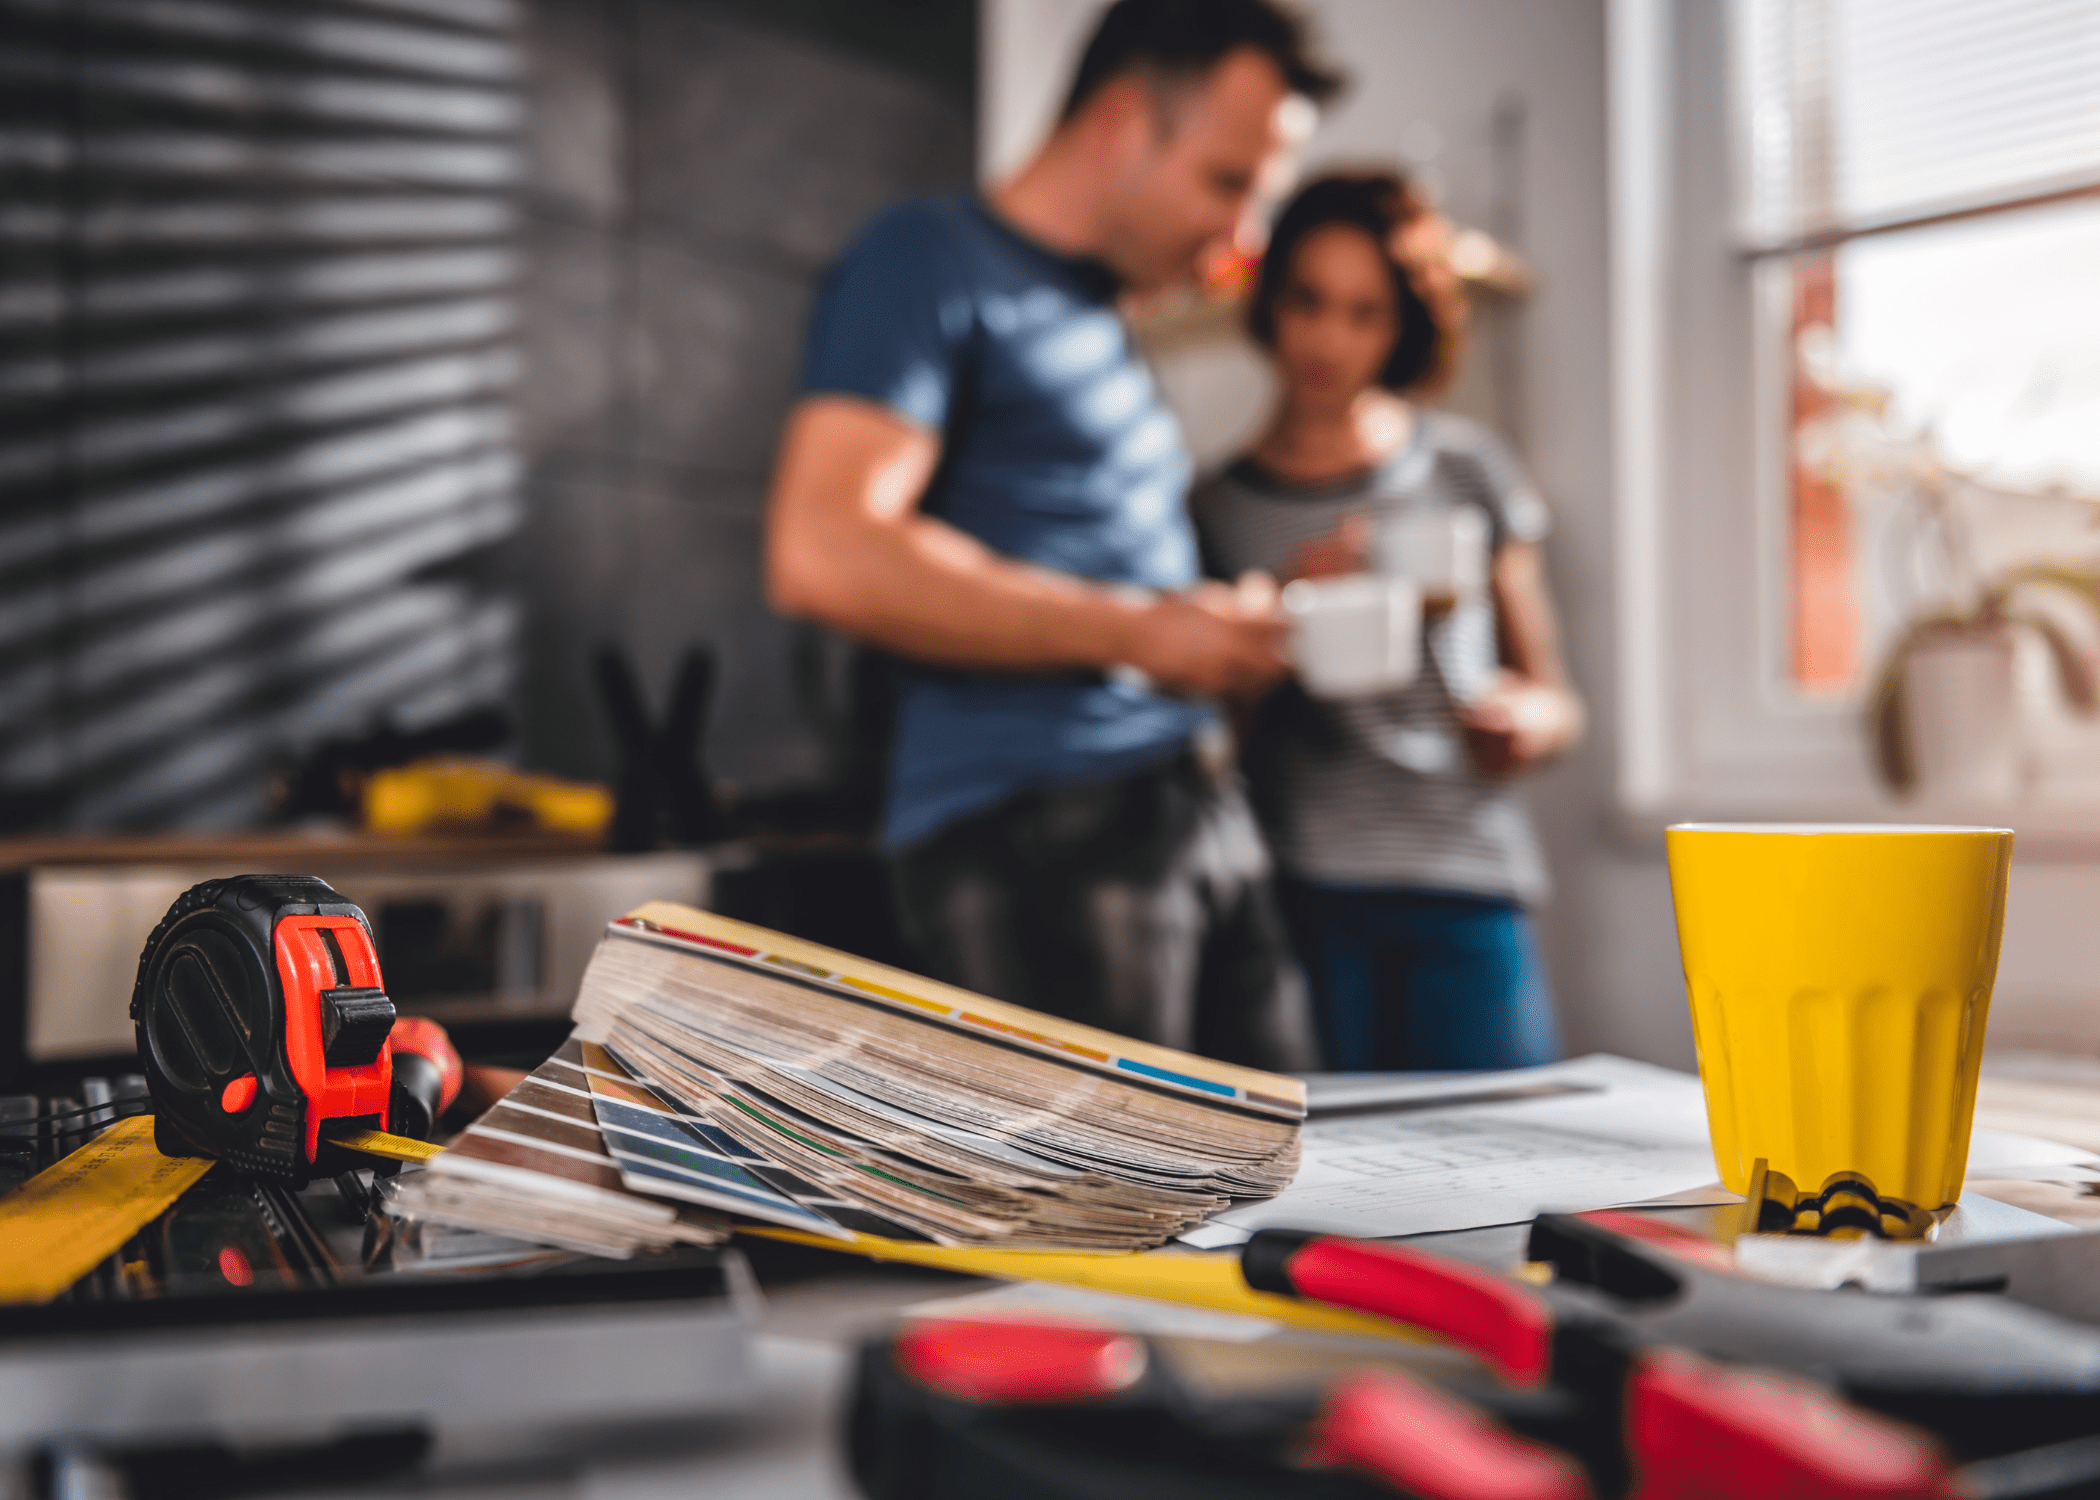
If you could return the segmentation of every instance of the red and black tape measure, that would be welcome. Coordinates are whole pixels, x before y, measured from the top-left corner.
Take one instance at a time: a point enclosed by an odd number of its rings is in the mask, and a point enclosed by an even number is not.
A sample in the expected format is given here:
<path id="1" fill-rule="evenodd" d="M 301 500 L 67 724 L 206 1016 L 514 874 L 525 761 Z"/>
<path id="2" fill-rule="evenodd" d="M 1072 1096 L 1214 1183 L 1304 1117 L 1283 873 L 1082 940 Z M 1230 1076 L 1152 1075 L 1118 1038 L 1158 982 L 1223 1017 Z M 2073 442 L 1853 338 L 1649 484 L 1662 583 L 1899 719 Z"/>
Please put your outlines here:
<path id="1" fill-rule="evenodd" d="M 210 1156 L 256 1176 L 301 1185 L 326 1168 L 324 1128 L 365 1127 L 423 1139 L 460 1086 L 460 1062 L 440 1027 L 418 1018 L 400 1019 L 386 994 L 368 922 L 359 908 L 313 876 L 252 874 L 201 883 L 179 897 L 144 945 L 131 1006 L 138 1048 L 155 1107 L 155 1143 L 164 1155 Z"/>

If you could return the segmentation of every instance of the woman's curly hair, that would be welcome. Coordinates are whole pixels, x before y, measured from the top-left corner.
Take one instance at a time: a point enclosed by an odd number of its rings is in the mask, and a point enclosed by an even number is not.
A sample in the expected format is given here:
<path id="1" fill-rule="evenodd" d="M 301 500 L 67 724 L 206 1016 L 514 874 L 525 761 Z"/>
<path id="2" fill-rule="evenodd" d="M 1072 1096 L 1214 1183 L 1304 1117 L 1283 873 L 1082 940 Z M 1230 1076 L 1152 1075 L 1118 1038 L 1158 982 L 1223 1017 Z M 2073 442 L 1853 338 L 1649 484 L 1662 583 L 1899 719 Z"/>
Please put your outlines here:
<path id="1" fill-rule="evenodd" d="M 1401 176 L 1388 170 L 1330 173 L 1307 184 L 1288 203 L 1276 219 L 1246 310 L 1248 330 L 1264 347 L 1274 347 L 1276 304 L 1285 288 L 1296 247 L 1315 230 L 1337 223 L 1363 229 L 1383 251 L 1393 280 L 1400 329 L 1378 382 L 1390 390 L 1435 389 L 1450 379 L 1462 352 L 1470 308 L 1463 286 L 1449 264 L 1447 222 L 1424 205 Z"/>

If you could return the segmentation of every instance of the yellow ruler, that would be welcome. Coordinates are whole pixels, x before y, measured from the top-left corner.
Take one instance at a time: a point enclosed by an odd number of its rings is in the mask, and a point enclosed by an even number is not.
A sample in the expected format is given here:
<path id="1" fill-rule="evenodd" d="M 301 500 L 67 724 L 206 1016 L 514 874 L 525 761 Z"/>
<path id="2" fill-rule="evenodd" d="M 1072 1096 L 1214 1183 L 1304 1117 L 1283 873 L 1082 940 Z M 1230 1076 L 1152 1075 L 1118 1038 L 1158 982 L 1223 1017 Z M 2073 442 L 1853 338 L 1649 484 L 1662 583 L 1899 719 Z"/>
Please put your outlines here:
<path id="1" fill-rule="evenodd" d="M 738 1225 L 739 1232 L 881 1260 L 905 1262 L 992 1278 L 1053 1282 L 1264 1318 L 1294 1327 L 1392 1340 L 1425 1341 L 1431 1337 L 1408 1325 L 1374 1315 L 1256 1290 L 1246 1285 L 1236 1254 L 1159 1250 L 1136 1253 L 1031 1251 L 930 1244 L 857 1234 L 851 1243 L 791 1229 Z"/>
<path id="2" fill-rule="evenodd" d="M 111 1255 L 215 1165 L 210 1159 L 162 1156 L 154 1145 L 151 1117 L 126 1118 L 0 1200 L 0 1303 L 42 1303 L 52 1299 Z"/>
<path id="3" fill-rule="evenodd" d="M 323 1137 L 332 1143 L 367 1154 L 390 1160 L 417 1165 L 424 1164 L 443 1152 L 441 1146 L 385 1132 L 362 1128 L 332 1129 L 325 1123 L 322 1128 Z"/>

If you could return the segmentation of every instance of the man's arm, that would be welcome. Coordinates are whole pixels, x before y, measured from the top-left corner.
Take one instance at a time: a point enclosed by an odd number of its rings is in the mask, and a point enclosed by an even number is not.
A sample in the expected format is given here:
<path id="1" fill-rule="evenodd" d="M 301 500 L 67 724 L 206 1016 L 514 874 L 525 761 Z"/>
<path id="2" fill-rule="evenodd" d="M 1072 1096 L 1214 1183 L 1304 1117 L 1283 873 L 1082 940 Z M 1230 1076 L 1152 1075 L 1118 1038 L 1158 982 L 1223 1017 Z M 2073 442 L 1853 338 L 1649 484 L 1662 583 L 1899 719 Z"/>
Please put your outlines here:
<path id="1" fill-rule="evenodd" d="M 1217 583 L 1147 601 L 1001 557 L 969 535 L 919 511 L 918 502 L 939 460 L 938 438 L 876 404 L 850 397 L 818 396 L 803 400 L 787 422 L 769 503 L 765 566 L 771 602 L 784 613 L 811 617 L 902 655 L 949 666 L 1025 672 L 1132 666 L 1164 688 L 1206 694 L 1251 689 L 1284 672 L 1283 627 L 1272 611 L 1250 610 L 1236 591 Z"/>

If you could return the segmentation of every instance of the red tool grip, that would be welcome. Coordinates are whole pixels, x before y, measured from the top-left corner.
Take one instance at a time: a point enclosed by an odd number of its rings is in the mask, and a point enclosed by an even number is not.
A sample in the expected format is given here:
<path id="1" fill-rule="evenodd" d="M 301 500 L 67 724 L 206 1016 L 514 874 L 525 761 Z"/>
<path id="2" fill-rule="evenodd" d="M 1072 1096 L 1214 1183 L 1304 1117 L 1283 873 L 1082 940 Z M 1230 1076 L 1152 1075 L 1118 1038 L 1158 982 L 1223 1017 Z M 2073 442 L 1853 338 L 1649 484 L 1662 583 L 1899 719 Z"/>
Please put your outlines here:
<path id="1" fill-rule="evenodd" d="M 405 1016 L 396 1021 L 390 1034 L 391 1048 L 397 1061 L 403 1055 L 421 1056 L 436 1068 L 439 1080 L 437 1114 L 449 1108 L 458 1097 L 463 1085 L 463 1063 L 443 1026 L 427 1017 Z"/>
<path id="2" fill-rule="evenodd" d="M 1646 1355 L 1629 1380 L 1626 1415 L 1629 1450 L 1636 1474 L 1631 1500 L 1895 1500 L 1954 1500 L 1961 1492 L 1937 1445 L 1922 1433 L 1854 1409 L 1812 1384 L 1768 1372 L 1720 1368 L 1679 1350 Z"/>
<path id="3" fill-rule="evenodd" d="M 1596 1210 L 1580 1213 L 1576 1217 L 1605 1230 L 1653 1247 L 1690 1263 L 1730 1273 L 1737 1271 L 1733 1247 L 1686 1227 L 1645 1214 L 1620 1210 Z"/>
<path id="4" fill-rule="evenodd" d="M 1105 1399 L 1131 1387 L 1145 1373 L 1147 1349 L 1137 1339 L 1116 1331 L 1065 1324 L 1011 1320 L 937 1319 L 918 1322 L 899 1334 L 894 1345 L 898 1367 L 922 1384 L 954 1399 L 993 1405 L 1079 1402 Z"/>
<path id="5" fill-rule="evenodd" d="M 462 1062 L 443 1027 L 426 1017 L 402 1017 L 395 1021 L 388 1040 L 393 1061 L 392 1131 L 417 1139 L 432 1139 L 444 1112 L 460 1094 L 464 1073 Z"/>
<path id="6" fill-rule="evenodd" d="M 1343 1378 L 1332 1388 L 1314 1432 L 1314 1461 L 1359 1468 L 1422 1500 L 1587 1500 L 1590 1490 L 1579 1468 L 1567 1456 L 1508 1431 L 1472 1408 L 1421 1383 L 1384 1371 L 1363 1371 Z"/>
<path id="7" fill-rule="evenodd" d="M 1525 1386 L 1542 1383 L 1549 1375 L 1553 1319 L 1549 1304 L 1528 1287 L 1508 1277 L 1439 1256 L 1379 1242 L 1313 1236 L 1291 1231 L 1263 1230 L 1242 1249 L 1242 1274 L 1251 1287 L 1377 1314 L 1440 1335 L 1489 1360 L 1508 1381 Z"/>

